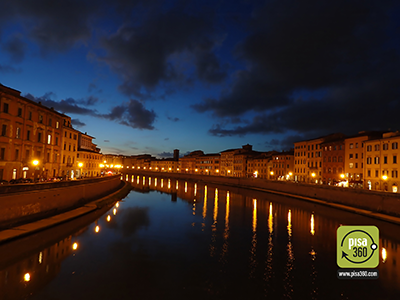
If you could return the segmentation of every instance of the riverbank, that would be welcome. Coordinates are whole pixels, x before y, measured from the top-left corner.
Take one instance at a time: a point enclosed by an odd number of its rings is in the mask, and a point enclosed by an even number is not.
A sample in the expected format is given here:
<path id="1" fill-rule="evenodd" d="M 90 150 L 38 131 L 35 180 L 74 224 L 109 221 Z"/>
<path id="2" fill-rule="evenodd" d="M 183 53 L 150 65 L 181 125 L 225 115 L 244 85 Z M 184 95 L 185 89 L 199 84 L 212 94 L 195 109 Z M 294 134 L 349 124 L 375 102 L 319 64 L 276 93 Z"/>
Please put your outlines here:
<path id="1" fill-rule="evenodd" d="M 304 201 L 314 202 L 320 204 L 355 213 L 397 224 L 400 224 L 400 195 L 395 193 L 370 191 L 361 189 L 346 188 L 330 186 L 298 183 L 282 181 L 275 181 L 263 179 L 226 177 L 218 176 L 158 172 L 125 170 L 123 177 L 135 175 L 142 175 L 157 178 L 169 178 L 198 181 L 221 185 L 237 187 L 261 191 L 268 193 L 277 194 L 294 198 Z"/>
<path id="2" fill-rule="evenodd" d="M 81 207 L 90 202 L 108 195 L 122 188 L 123 183 L 121 181 L 120 176 L 108 176 L 79 180 L 38 184 L 24 184 L 12 186 L 0 186 L 0 230 L 39 220 L 77 208 Z"/>
<path id="3" fill-rule="evenodd" d="M 98 210 L 106 210 L 110 207 L 117 201 L 125 197 L 131 191 L 131 184 L 122 182 L 122 186 L 116 191 L 106 196 L 90 202 L 80 207 L 58 214 L 53 215 L 39 220 L 14 227 L 6 230 L 0 231 L 0 244 L 26 236 L 69 221 Z"/>

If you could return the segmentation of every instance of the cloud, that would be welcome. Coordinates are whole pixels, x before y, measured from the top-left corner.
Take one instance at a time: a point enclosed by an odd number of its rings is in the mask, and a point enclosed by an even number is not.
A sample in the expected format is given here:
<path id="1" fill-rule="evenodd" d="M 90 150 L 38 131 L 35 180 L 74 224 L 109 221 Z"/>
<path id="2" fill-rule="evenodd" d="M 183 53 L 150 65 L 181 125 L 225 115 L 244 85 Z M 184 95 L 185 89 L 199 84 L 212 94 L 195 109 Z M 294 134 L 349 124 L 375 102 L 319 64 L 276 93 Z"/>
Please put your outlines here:
<path id="1" fill-rule="evenodd" d="M 400 108 L 399 100 L 400 90 L 397 83 L 400 66 L 399 50 L 396 41 L 398 35 L 389 35 L 388 31 L 397 27 L 388 12 L 395 2 L 387 0 L 380 3 L 369 1 L 313 1 L 301 2 L 290 0 L 268 1 L 263 8 L 254 12 L 249 28 L 249 35 L 235 47 L 235 56 L 245 63 L 246 68 L 236 71 L 232 78 L 232 85 L 221 93 L 219 97 L 207 98 L 191 107 L 199 113 L 210 112 L 219 119 L 209 130 L 210 134 L 218 136 L 228 136 L 254 134 L 285 133 L 289 131 L 311 133 L 347 132 L 356 127 L 360 130 L 386 127 L 400 128 L 400 120 L 395 117 L 395 111 Z M 242 116 L 247 113 L 252 114 L 254 118 L 247 124 L 238 124 L 234 126 L 223 121 L 226 118 Z"/>
<path id="2" fill-rule="evenodd" d="M 173 122 L 177 122 L 181 120 L 180 119 L 176 117 L 171 117 L 167 116 L 167 119 Z"/>
<path id="3" fill-rule="evenodd" d="M 5 44 L 4 44 L 2 48 L 8 53 L 10 54 L 11 58 L 14 63 L 18 63 L 22 61 L 23 60 L 25 56 L 25 52 L 27 51 L 27 46 L 25 42 L 23 42 L 22 37 L 20 34 L 12 36 Z"/>
<path id="4" fill-rule="evenodd" d="M 212 50 L 218 45 L 213 26 L 213 15 L 204 13 L 188 14 L 183 7 L 176 5 L 173 9 L 163 12 L 153 10 L 137 25 L 127 25 L 120 27 L 116 33 L 102 39 L 102 45 L 106 53 L 100 60 L 106 62 L 112 70 L 122 78 L 123 82 L 119 88 L 124 94 L 144 99 L 160 85 L 168 89 L 168 83 L 188 82 L 190 75 L 190 68 L 196 67 L 198 77 L 202 80 L 213 83 L 220 82 L 227 76 Z M 188 67 L 181 69 L 175 58 L 185 53 L 190 57 L 194 58 L 193 62 L 188 62 Z"/>
<path id="5" fill-rule="evenodd" d="M 123 125 L 139 129 L 144 129 L 153 130 L 154 128 L 153 124 L 157 115 L 153 110 L 147 110 L 143 105 L 143 104 L 136 100 L 131 100 L 127 103 L 116 106 L 112 108 L 110 113 L 106 114 L 102 114 L 94 109 L 89 109 L 82 106 L 85 105 L 90 106 L 98 102 L 98 99 L 90 96 L 85 99 L 77 99 L 69 98 L 59 101 L 51 100 L 55 97 L 55 93 L 50 92 L 41 97 L 36 97 L 30 94 L 26 94 L 25 97 L 31 100 L 38 102 L 47 107 L 51 107 L 60 112 L 67 114 L 75 114 L 91 116 L 96 118 L 107 119 L 111 121 L 116 121 Z"/>
<path id="6" fill-rule="evenodd" d="M 144 107 L 142 103 L 137 100 L 133 100 L 131 99 L 128 103 L 117 106 L 113 108 L 110 114 L 100 115 L 106 119 L 119 121 L 120 124 L 128 126 L 133 128 L 153 130 L 154 128 L 153 124 L 157 116 L 154 110 L 148 110 Z"/>
<path id="7" fill-rule="evenodd" d="M 169 152 L 164 152 L 157 154 L 158 157 L 165 158 L 171 158 L 173 157 L 173 153 Z"/>
<path id="8" fill-rule="evenodd" d="M 21 69 L 13 67 L 13 66 L 8 65 L 0 64 L 0 73 L 20 73 L 22 72 Z"/>
<path id="9" fill-rule="evenodd" d="M 86 124 L 82 122 L 78 119 L 71 119 L 71 124 L 74 126 L 79 127 L 77 128 L 81 127 L 86 126 Z"/>
<path id="10" fill-rule="evenodd" d="M 43 105 L 48 107 L 52 107 L 56 110 L 62 113 L 68 114 L 91 115 L 89 116 L 99 117 L 97 110 L 88 109 L 79 105 L 83 104 L 81 103 L 86 103 L 91 100 L 76 100 L 72 98 L 67 98 L 66 100 L 56 101 L 51 99 L 56 95 L 50 92 L 41 97 L 36 97 L 29 93 L 24 96 L 29 99 L 34 101 L 39 102 Z"/>

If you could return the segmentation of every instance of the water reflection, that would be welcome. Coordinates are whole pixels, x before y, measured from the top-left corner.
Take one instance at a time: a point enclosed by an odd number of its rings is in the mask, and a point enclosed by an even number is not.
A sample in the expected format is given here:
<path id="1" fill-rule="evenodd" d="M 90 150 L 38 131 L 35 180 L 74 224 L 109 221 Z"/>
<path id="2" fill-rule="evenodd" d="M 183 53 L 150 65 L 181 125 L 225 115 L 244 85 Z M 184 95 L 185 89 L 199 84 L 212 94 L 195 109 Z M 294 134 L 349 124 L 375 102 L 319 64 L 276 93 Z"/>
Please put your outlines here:
<path id="1" fill-rule="evenodd" d="M 63 295 L 64 299 L 103 299 L 107 294 L 116 299 L 130 299 L 133 295 L 140 299 L 164 299 L 170 297 L 176 299 L 333 299 L 398 299 L 399 283 L 397 262 L 400 258 L 399 240 L 394 237 L 398 225 L 380 226 L 381 262 L 379 266 L 380 279 L 375 281 L 357 281 L 347 282 L 336 280 L 336 229 L 343 221 L 335 210 L 282 197 L 277 197 L 256 192 L 241 193 L 237 188 L 229 191 L 216 185 L 169 179 L 170 186 L 160 178 L 154 177 L 146 179 L 128 176 L 136 190 L 159 190 L 145 194 L 133 192 L 128 198 L 92 220 L 89 226 L 82 226 L 80 230 L 44 247 L 35 248 L 27 256 L 11 258 L 0 251 L 0 299 L 26 299 L 32 292 L 35 299 L 57 299 Z M 355 215 L 348 215 L 361 225 L 371 220 Z M 173 204 L 168 198 L 177 200 Z"/>

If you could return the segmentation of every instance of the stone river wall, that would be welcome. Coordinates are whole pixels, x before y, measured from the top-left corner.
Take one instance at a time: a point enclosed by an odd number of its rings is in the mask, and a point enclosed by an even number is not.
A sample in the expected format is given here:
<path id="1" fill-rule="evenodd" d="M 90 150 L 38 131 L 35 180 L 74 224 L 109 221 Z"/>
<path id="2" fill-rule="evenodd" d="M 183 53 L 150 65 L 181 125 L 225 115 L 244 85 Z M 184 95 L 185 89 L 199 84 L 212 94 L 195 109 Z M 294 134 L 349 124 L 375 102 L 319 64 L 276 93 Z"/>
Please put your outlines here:
<path id="1" fill-rule="evenodd" d="M 47 183 L 10 185 L 0 186 L 0 229 L 23 223 L 27 221 L 31 221 L 66 211 L 70 209 L 84 205 L 88 202 L 105 196 L 119 189 L 122 183 L 119 176 L 110 176 L 106 177 L 102 177 L 78 180 Z"/>
<path id="2" fill-rule="evenodd" d="M 215 176 L 173 173 L 166 173 L 158 172 L 125 170 L 124 173 L 129 174 L 140 174 L 155 177 L 174 178 L 188 180 L 203 181 L 218 184 L 247 188 L 262 189 L 268 191 L 286 193 L 295 196 L 299 196 L 313 198 L 323 200 L 328 202 L 337 203 L 353 207 L 365 209 L 370 211 L 382 213 L 395 216 L 400 216 L 400 193 L 384 192 L 373 191 L 361 189 L 347 188 L 322 185 L 305 184 L 299 183 L 252 178 L 242 178 Z"/>

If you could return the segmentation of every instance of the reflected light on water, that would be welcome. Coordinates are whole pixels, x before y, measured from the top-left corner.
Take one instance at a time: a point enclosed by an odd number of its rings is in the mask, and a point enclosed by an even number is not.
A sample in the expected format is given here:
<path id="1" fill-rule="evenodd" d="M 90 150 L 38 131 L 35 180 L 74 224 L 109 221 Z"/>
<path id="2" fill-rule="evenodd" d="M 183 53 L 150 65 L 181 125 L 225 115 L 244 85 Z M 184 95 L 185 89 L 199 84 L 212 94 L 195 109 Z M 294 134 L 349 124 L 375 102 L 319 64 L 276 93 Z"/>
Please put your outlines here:
<path id="1" fill-rule="evenodd" d="M 76 242 L 74 242 L 72 246 L 73 251 L 74 250 L 77 250 L 78 247 L 78 243 Z"/>
<path id="2" fill-rule="evenodd" d="M 170 179 L 168 179 L 168 189 L 172 188 L 171 187 Z"/>
<path id="3" fill-rule="evenodd" d="M 109 214 L 106 219 L 108 223 L 109 222 L 111 221 L 111 216 Z"/>
<path id="4" fill-rule="evenodd" d="M 118 201 L 115 205 L 116 209 L 117 208 L 119 207 L 119 203 Z"/>
<path id="5" fill-rule="evenodd" d="M 194 196 L 198 195 L 197 194 L 197 185 L 195 182 L 194 189 Z"/>
<path id="6" fill-rule="evenodd" d="M 176 190 L 180 189 L 179 188 L 178 181 L 176 181 Z"/>
<path id="7" fill-rule="evenodd" d="M 206 217 L 207 207 L 207 186 L 205 186 L 204 189 L 204 197 L 203 212 L 203 219 L 207 218 Z M 195 186 L 196 188 L 196 185 Z M 196 192 L 196 189 L 195 190 Z"/>
<path id="8" fill-rule="evenodd" d="M 187 193 L 187 182 L 185 182 L 185 193 Z"/>
<path id="9" fill-rule="evenodd" d="M 255 199 L 253 199 L 253 232 L 257 231 L 256 230 L 257 224 L 257 200 Z"/>
<path id="10" fill-rule="evenodd" d="M 95 231 L 97 234 L 100 230 L 100 227 L 98 226 L 99 225 L 95 226 Z"/>
<path id="11" fill-rule="evenodd" d="M 155 178 L 155 187 L 157 187 L 157 178 Z"/>
<path id="12" fill-rule="evenodd" d="M 219 190 L 215 189 L 215 199 L 214 204 L 213 221 L 213 229 L 215 230 L 216 228 L 218 212 L 218 191 Z"/>
<path id="13" fill-rule="evenodd" d="M 381 250 L 382 258 L 382 262 L 385 263 L 387 258 L 387 253 L 386 249 L 382 247 L 382 252 Z"/>
<path id="14" fill-rule="evenodd" d="M 163 188 L 164 184 L 163 179 L 161 179 L 161 188 Z"/>
<path id="15" fill-rule="evenodd" d="M 29 282 L 31 278 L 31 277 L 30 273 L 25 273 L 24 276 L 24 280 L 25 282 Z"/>
<path id="16" fill-rule="evenodd" d="M 311 228 L 310 231 L 313 236 L 315 233 L 314 218 L 314 214 L 311 214 L 310 227 Z"/>
<path id="17" fill-rule="evenodd" d="M 43 253 L 41 251 L 39 254 L 39 258 L 38 259 L 40 265 L 42 262 L 43 257 Z"/>
<path id="18" fill-rule="evenodd" d="M 115 207 L 113 210 L 113 215 L 116 215 L 117 211 L 117 209 Z"/>

